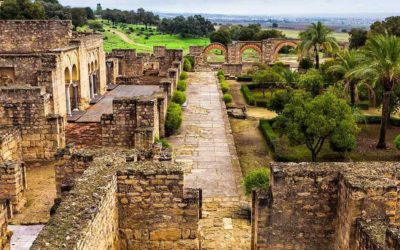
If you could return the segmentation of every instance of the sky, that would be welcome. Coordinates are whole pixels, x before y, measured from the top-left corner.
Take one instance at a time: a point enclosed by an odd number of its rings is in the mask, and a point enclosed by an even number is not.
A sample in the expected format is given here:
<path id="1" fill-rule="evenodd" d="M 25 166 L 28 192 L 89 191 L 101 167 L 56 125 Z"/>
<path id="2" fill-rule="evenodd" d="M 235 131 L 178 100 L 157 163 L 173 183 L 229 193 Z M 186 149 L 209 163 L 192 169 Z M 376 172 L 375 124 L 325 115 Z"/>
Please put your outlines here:
<path id="1" fill-rule="evenodd" d="M 78 6 L 89 6 L 94 8 L 99 1 L 104 8 L 113 8 L 129 10 L 141 7 L 155 12 L 176 13 L 198 13 L 221 14 L 266 15 L 264 16 L 279 15 L 309 15 L 332 14 L 359 14 L 400 12 L 400 0 L 88 0 L 84 1 L 80 0 L 59 0 L 63 5 Z"/>

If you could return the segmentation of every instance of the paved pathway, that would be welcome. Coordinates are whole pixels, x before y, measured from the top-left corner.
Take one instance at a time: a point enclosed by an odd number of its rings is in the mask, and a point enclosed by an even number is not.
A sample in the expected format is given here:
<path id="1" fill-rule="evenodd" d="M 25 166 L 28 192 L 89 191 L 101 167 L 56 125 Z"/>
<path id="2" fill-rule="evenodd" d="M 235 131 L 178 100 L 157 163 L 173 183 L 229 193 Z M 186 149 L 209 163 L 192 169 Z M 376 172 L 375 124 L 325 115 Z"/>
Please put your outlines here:
<path id="1" fill-rule="evenodd" d="M 202 249 L 250 249 L 250 224 L 247 219 L 248 215 L 247 210 L 243 210 L 243 205 L 248 203 L 243 202 L 242 188 L 240 187 L 241 173 L 231 130 L 225 107 L 222 101 L 222 97 L 218 87 L 214 72 L 197 72 L 190 75 L 188 88 L 186 92 L 188 101 L 188 105 L 184 111 L 183 125 L 179 134 L 170 139 L 174 149 L 177 161 L 186 163 L 185 187 L 201 188 L 203 192 L 203 218 L 199 221 L 199 226 Z"/>
<path id="2" fill-rule="evenodd" d="M 13 233 L 11 240 L 11 250 L 29 250 L 33 243 L 44 226 L 45 225 L 34 225 L 28 226 L 14 225 L 10 225 L 9 224 L 8 229 L 12 231 Z"/>

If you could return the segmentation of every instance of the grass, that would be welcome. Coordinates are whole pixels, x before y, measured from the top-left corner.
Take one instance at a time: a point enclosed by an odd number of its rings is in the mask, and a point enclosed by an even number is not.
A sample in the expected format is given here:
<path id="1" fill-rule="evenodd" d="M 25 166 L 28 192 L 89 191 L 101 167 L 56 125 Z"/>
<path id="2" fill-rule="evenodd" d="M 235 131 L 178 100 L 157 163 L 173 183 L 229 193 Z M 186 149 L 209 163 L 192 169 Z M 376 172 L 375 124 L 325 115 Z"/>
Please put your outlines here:
<path id="1" fill-rule="evenodd" d="M 299 38 L 299 34 L 301 31 L 301 30 L 283 29 L 277 29 L 283 32 L 286 36 L 286 37 L 291 38 Z M 342 33 L 334 32 L 333 35 L 339 42 L 348 42 L 349 40 L 349 35 L 346 33 Z"/>

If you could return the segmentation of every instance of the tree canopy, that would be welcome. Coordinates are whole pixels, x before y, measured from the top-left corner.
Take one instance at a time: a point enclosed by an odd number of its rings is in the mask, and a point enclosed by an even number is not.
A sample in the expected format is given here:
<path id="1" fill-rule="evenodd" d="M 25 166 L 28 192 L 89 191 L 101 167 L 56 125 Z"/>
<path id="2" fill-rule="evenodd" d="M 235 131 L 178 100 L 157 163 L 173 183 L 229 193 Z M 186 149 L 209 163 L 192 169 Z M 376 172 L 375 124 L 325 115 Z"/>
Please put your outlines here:
<path id="1" fill-rule="evenodd" d="M 208 36 L 215 31 L 214 24 L 213 26 L 212 22 L 206 19 L 200 15 L 193 15 L 195 16 L 190 16 L 186 18 L 182 16 L 178 16 L 172 19 L 163 18 L 159 26 L 159 31 L 170 34 L 178 34 L 182 37 L 203 37 Z"/>
<path id="2" fill-rule="evenodd" d="M 30 0 L 5 0 L 0 7 L 0 19 L 12 20 L 25 19 L 44 19 L 46 18 L 45 14 L 45 10 L 43 6 L 38 2 L 33 2 Z"/>

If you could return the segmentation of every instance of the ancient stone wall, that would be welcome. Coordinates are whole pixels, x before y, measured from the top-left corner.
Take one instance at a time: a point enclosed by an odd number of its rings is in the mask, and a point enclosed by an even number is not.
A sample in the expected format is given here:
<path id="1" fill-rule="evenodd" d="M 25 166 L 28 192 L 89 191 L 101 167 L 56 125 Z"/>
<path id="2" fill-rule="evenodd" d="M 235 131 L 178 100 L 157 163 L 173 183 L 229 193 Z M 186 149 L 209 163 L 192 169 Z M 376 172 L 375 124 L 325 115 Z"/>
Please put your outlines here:
<path id="1" fill-rule="evenodd" d="M 101 117 L 102 133 L 102 142 L 103 146 L 119 146 L 128 147 L 133 146 L 139 149 L 148 149 L 154 142 L 155 138 L 159 136 L 159 113 L 157 107 L 157 99 L 153 97 L 138 97 L 136 98 L 117 98 L 113 100 L 113 114 L 105 114 Z M 136 136 L 140 140 L 136 141 Z"/>
<path id="2" fill-rule="evenodd" d="M 11 161 L 21 161 L 22 159 L 21 140 L 22 142 L 21 136 L 21 132 L 19 128 L 18 127 L 6 126 L 0 126 L 0 162 Z"/>
<path id="3" fill-rule="evenodd" d="M 197 236 L 198 221 L 200 217 L 199 192 L 198 190 L 183 188 L 183 174 L 182 170 L 171 165 L 168 169 L 161 165 L 157 166 L 150 163 L 146 165 L 124 171 L 118 172 L 118 191 L 119 213 L 120 237 L 120 249 L 136 249 L 140 250 L 151 249 L 199 249 L 198 234 Z"/>
<path id="4" fill-rule="evenodd" d="M 342 250 L 349 249 L 356 249 L 358 242 L 369 242 L 362 233 L 357 236 L 357 219 L 380 219 L 393 223 L 398 221 L 397 201 L 399 180 L 397 180 L 399 164 L 393 163 L 371 163 L 303 163 L 299 164 L 289 163 L 277 163 L 271 164 L 270 192 L 254 193 L 253 198 L 252 249 L 338 249 Z"/>
<path id="5" fill-rule="evenodd" d="M 0 90 L 0 113 L 3 114 L 0 118 L 0 125 L 17 126 L 21 127 L 22 141 L 22 150 L 23 160 L 29 161 L 34 160 L 44 160 L 53 159 L 58 149 L 65 146 L 65 127 L 63 117 L 49 114 L 50 107 L 49 102 L 50 95 L 46 94 L 43 87 L 2 87 Z"/>
<path id="6" fill-rule="evenodd" d="M 118 58 L 118 75 L 126 77 L 140 76 L 143 75 L 145 59 L 144 61 L 142 57 L 138 57 L 135 49 L 115 49 L 106 57 L 111 58 Z"/>
<path id="7" fill-rule="evenodd" d="M 0 204 L 0 249 L 5 250 L 9 250 L 10 248 L 10 244 L 12 233 L 7 227 L 8 225 L 8 219 L 7 206 L 4 204 Z"/>
<path id="8" fill-rule="evenodd" d="M 69 39 L 72 37 L 72 25 L 71 21 L 63 20 L 0 20 L 0 44 L 0 52 L 16 52 L 20 53 L 31 52 L 41 52 L 68 46 Z"/>
<path id="9" fill-rule="evenodd" d="M 233 76 L 241 74 L 243 71 L 243 65 L 241 64 L 227 64 L 227 63 L 222 65 L 222 68 L 225 73 L 226 74 L 233 75 Z"/>
<path id="10" fill-rule="evenodd" d="M 371 220 L 357 219 L 356 226 L 355 239 L 356 245 L 355 243 L 354 249 L 359 250 L 385 250 L 385 234 L 388 227 L 387 223 L 383 220 Z"/>

